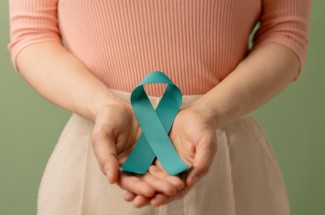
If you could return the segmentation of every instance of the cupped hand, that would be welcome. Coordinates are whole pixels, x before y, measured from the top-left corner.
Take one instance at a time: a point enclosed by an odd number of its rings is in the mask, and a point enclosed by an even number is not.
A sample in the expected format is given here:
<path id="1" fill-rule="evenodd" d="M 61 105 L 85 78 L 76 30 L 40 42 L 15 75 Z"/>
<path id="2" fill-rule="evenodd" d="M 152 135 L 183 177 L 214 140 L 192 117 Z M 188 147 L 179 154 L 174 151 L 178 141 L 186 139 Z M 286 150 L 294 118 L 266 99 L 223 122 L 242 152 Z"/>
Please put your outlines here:
<path id="1" fill-rule="evenodd" d="M 176 116 L 169 134 L 169 136 L 178 153 L 184 162 L 191 166 L 191 168 L 185 180 L 186 185 L 183 189 L 179 190 L 177 194 L 172 196 L 168 196 L 158 192 L 153 198 L 142 198 L 140 206 L 144 206 L 150 204 L 154 206 L 158 206 L 183 197 L 194 185 L 199 180 L 207 173 L 217 151 L 216 128 L 213 119 L 208 113 L 194 105 L 192 105 L 181 109 Z M 157 161 L 156 164 L 148 173 L 155 177 L 168 174 L 163 169 L 163 168 Z M 134 193 L 128 191 L 125 195 L 125 200 L 130 201 L 138 200 L 140 197 Z"/>
<path id="2" fill-rule="evenodd" d="M 100 109 L 96 116 L 94 127 L 92 133 L 92 144 L 94 152 L 101 170 L 107 177 L 108 183 L 115 183 L 123 189 L 127 191 L 147 198 L 152 197 L 157 193 L 163 193 L 167 196 L 172 196 L 176 194 L 178 190 L 184 187 L 186 185 L 180 179 L 175 176 L 165 177 L 161 177 L 161 175 L 156 175 L 154 176 L 150 174 L 140 175 L 129 174 L 120 171 L 120 167 L 126 160 L 134 145 L 141 135 L 141 129 L 130 104 L 118 98 L 114 99 L 108 104 Z M 134 206 L 138 206 L 137 202 L 135 202 Z"/>
<path id="3" fill-rule="evenodd" d="M 192 186 L 201 178 L 207 173 L 213 160 L 217 150 L 216 127 L 214 123 L 214 119 L 206 112 L 202 109 L 197 108 L 195 105 L 193 105 L 181 109 L 175 118 L 174 122 L 169 135 L 171 140 L 180 156 L 187 164 L 191 165 L 191 169 L 186 180 L 186 186 Z"/>
<path id="4" fill-rule="evenodd" d="M 119 167 L 136 141 L 140 135 L 140 128 L 134 114 L 133 113 L 130 105 L 121 99 L 115 98 L 117 99 L 112 99 L 110 103 L 100 109 L 96 116 L 94 127 L 92 133 L 92 145 L 100 167 L 103 173 L 107 176 L 110 183 L 116 183 L 119 175 Z"/>

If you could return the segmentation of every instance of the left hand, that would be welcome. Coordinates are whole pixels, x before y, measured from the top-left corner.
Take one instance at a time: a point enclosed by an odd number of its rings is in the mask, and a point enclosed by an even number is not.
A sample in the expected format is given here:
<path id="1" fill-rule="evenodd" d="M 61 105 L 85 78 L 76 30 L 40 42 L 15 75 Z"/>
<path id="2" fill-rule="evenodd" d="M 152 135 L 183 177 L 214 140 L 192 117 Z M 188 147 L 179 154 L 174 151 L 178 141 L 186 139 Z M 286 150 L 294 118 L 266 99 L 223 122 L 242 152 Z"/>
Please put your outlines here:
<path id="1" fill-rule="evenodd" d="M 125 193 L 125 201 L 132 201 L 141 198 L 141 203 L 137 202 L 139 207 L 150 204 L 156 207 L 177 199 L 182 198 L 194 185 L 198 181 L 207 173 L 217 151 L 216 128 L 213 119 L 208 112 L 192 103 L 189 107 L 181 108 L 176 116 L 169 134 L 171 141 L 174 145 L 178 153 L 184 162 L 191 166 L 189 173 L 186 179 L 186 187 L 178 191 L 177 195 L 169 196 L 160 193 L 156 193 L 152 198 L 145 198 L 130 192 Z M 163 168 L 158 161 L 149 169 L 149 174 L 158 179 L 161 179 L 168 176 L 168 174 Z"/>

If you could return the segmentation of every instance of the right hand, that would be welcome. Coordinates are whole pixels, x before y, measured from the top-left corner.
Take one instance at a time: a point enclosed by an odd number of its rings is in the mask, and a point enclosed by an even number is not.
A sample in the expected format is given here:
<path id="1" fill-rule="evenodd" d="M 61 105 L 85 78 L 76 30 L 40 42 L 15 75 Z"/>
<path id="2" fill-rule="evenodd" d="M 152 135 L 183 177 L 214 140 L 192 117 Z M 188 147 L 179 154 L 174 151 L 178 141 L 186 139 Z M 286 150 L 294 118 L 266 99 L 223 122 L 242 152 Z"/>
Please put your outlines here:
<path id="1" fill-rule="evenodd" d="M 115 97 L 112 101 L 100 109 L 96 115 L 95 124 L 92 133 L 93 148 L 101 169 L 103 173 L 107 176 L 110 183 L 116 183 L 119 175 L 119 166 L 124 160 L 141 134 L 140 128 L 129 104 Z"/>
<path id="2" fill-rule="evenodd" d="M 133 175 L 122 172 L 120 172 L 120 167 L 126 160 L 134 145 L 141 135 L 141 129 L 130 104 L 118 98 L 116 98 L 100 109 L 96 116 L 95 123 L 92 134 L 92 142 L 93 149 L 101 170 L 107 177 L 109 183 L 116 183 L 123 189 L 130 192 L 147 197 L 151 197 L 158 193 L 163 193 L 169 196 L 175 195 L 179 189 L 182 189 L 185 185 L 183 181 L 176 176 L 160 177 L 154 177 L 150 174 L 140 175 Z"/>

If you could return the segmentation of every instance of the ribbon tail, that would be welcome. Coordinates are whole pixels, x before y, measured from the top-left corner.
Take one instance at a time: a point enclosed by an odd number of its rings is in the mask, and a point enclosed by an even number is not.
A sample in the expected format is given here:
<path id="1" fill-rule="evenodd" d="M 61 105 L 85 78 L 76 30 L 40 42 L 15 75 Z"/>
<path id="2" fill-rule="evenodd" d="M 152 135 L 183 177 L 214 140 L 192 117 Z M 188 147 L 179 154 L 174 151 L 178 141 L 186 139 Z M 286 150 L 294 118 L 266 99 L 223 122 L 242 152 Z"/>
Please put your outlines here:
<path id="1" fill-rule="evenodd" d="M 121 170 L 128 172 L 130 172 L 140 174 L 145 174 L 154 160 L 155 158 L 155 154 L 152 150 L 145 137 L 143 133 L 142 133 L 137 143 L 136 144 L 133 148 L 125 163 L 121 166 Z"/>

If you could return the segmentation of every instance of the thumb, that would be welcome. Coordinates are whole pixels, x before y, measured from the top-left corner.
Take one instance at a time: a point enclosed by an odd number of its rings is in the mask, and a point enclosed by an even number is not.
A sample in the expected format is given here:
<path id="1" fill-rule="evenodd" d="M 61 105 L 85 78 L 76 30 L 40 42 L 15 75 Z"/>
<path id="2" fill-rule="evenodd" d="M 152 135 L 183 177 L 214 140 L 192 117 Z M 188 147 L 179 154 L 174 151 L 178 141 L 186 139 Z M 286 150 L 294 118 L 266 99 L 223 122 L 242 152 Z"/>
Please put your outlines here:
<path id="1" fill-rule="evenodd" d="M 95 134 L 92 139 L 94 152 L 96 156 L 100 167 L 102 171 L 108 178 L 109 183 L 116 183 L 118 179 L 119 175 L 119 164 L 117 159 L 115 142 L 110 133 L 106 132 L 106 134 L 104 133 Z"/>
<path id="2" fill-rule="evenodd" d="M 211 164 L 214 158 L 216 150 L 216 143 L 212 141 L 208 144 L 198 144 L 197 148 L 196 149 L 195 155 L 193 163 L 192 168 L 186 180 L 186 184 L 189 186 L 192 186 L 208 172 Z"/>

